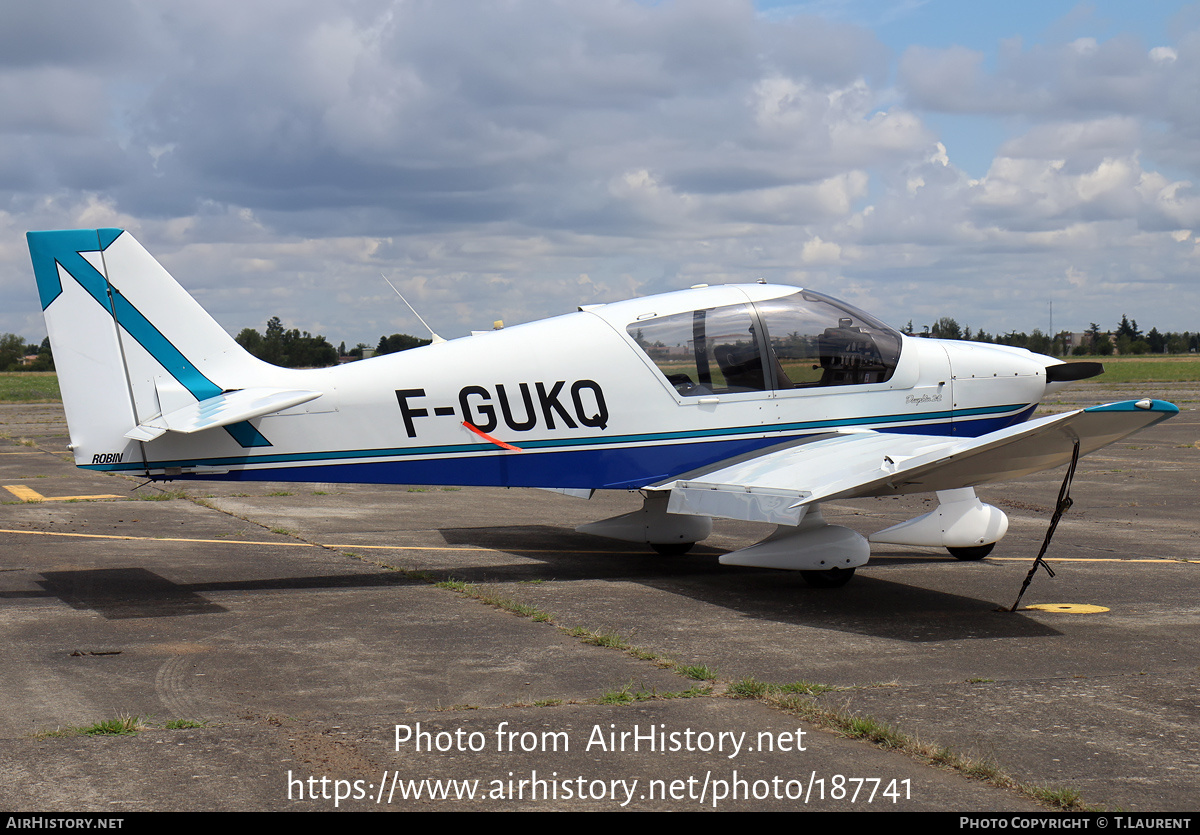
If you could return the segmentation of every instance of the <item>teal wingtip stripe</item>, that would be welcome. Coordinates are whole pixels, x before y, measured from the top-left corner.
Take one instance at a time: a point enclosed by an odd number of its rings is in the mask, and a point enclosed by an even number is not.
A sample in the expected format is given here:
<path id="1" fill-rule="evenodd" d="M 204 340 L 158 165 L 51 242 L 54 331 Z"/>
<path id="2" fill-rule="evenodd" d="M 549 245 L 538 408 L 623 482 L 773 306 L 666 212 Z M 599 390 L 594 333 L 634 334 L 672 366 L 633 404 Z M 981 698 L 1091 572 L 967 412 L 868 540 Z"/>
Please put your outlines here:
<path id="1" fill-rule="evenodd" d="M 1119 412 L 1150 411 L 1157 412 L 1167 415 L 1174 415 L 1180 411 L 1178 407 L 1172 403 L 1165 401 L 1152 399 L 1144 401 L 1131 400 L 1088 407 L 1083 411 L 1090 412 Z M 1148 403 L 1145 407 L 1137 405 L 1144 402 Z"/>

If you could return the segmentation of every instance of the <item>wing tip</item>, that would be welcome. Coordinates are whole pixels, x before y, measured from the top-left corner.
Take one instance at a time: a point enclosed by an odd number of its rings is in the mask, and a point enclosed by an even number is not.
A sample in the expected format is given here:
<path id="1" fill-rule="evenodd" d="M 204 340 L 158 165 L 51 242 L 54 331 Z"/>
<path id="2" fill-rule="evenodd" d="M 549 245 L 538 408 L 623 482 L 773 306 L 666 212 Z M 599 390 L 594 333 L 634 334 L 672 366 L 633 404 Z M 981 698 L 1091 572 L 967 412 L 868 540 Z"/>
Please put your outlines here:
<path id="1" fill-rule="evenodd" d="M 1180 410 L 1175 404 L 1160 400 L 1146 398 L 1139 400 L 1129 400 L 1089 407 L 1083 410 L 1089 412 L 1117 412 L 1150 411 L 1162 413 L 1165 417 L 1178 414 Z"/>

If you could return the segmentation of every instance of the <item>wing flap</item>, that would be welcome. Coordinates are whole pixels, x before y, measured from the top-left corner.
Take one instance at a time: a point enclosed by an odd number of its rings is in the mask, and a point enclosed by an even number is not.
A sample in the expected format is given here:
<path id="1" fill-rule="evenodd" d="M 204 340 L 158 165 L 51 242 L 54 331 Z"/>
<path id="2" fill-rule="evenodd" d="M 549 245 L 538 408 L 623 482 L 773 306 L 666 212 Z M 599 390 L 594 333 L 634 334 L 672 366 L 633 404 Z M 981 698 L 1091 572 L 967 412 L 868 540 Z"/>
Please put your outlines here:
<path id="1" fill-rule="evenodd" d="M 1087 454 L 1178 413 L 1177 407 L 1164 401 L 1142 400 L 1103 405 L 1034 420 L 975 438 L 955 439 L 861 431 L 817 439 L 724 466 L 720 465 L 653 488 L 671 490 L 668 512 L 798 525 L 809 505 L 829 500 L 949 490 L 1003 481 L 1060 466 L 1070 460 L 1075 439 L 1080 440 L 1080 455 Z"/>

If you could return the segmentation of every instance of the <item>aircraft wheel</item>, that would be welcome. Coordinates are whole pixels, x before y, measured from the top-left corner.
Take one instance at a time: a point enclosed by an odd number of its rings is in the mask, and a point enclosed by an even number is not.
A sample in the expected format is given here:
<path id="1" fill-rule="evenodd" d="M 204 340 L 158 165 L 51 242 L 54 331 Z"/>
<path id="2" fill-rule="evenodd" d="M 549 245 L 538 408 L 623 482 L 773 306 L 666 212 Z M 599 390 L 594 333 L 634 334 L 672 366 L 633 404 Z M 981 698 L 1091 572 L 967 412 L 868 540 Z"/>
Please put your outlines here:
<path id="1" fill-rule="evenodd" d="M 990 543 L 985 545 L 968 547 L 947 547 L 948 552 L 958 560 L 967 561 L 974 561 L 982 559 L 991 553 L 996 543 Z"/>
<path id="2" fill-rule="evenodd" d="M 677 543 L 649 543 L 653 550 L 659 554 L 665 556 L 680 556 L 686 554 L 694 547 L 695 543 L 691 542 L 681 542 Z"/>
<path id="3" fill-rule="evenodd" d="M 827 570 L 804 570 L 800 571 L 801 576 L 810 587 L 823 589 L 836 588 L 842 587 L 852 579 L 855 573 L 855 568 L 842 569 L 838 568 Z"/>

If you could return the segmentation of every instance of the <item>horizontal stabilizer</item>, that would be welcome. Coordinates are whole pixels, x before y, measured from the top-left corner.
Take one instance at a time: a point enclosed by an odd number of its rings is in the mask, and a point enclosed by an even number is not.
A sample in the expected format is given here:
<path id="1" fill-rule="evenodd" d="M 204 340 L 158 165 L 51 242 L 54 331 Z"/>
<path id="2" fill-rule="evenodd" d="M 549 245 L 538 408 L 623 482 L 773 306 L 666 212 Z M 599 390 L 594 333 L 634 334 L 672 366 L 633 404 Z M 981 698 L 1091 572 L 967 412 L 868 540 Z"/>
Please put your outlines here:
<path id="1" fill-rule="evenodd" d="M 1082 456 L 1178 413 L 1177 407 L 1164 401 L 1142 400 L 1109 404 L 1038 419 L 975 438 L 953 439 L 862 431 L 819 438 L 745 460 L 688 474 L 687 478 L 663 483 L 650 489 L 671 490 L 668 512 L 798 525 L 807 507 L 821 501 L 949 490 L 1014 479 L 1069 463 L 1077 438 Z"/>
<path id="2" fill-rule="evenodd" d="M 184 406 L 140 424 L 125 435 L 133 440 L 150 441 L 169 431 L 188 434 L 233 424 L 280 411 L 321 397 L 322 392 L 264 387 L 256 387 L 227 392 Z"/>

